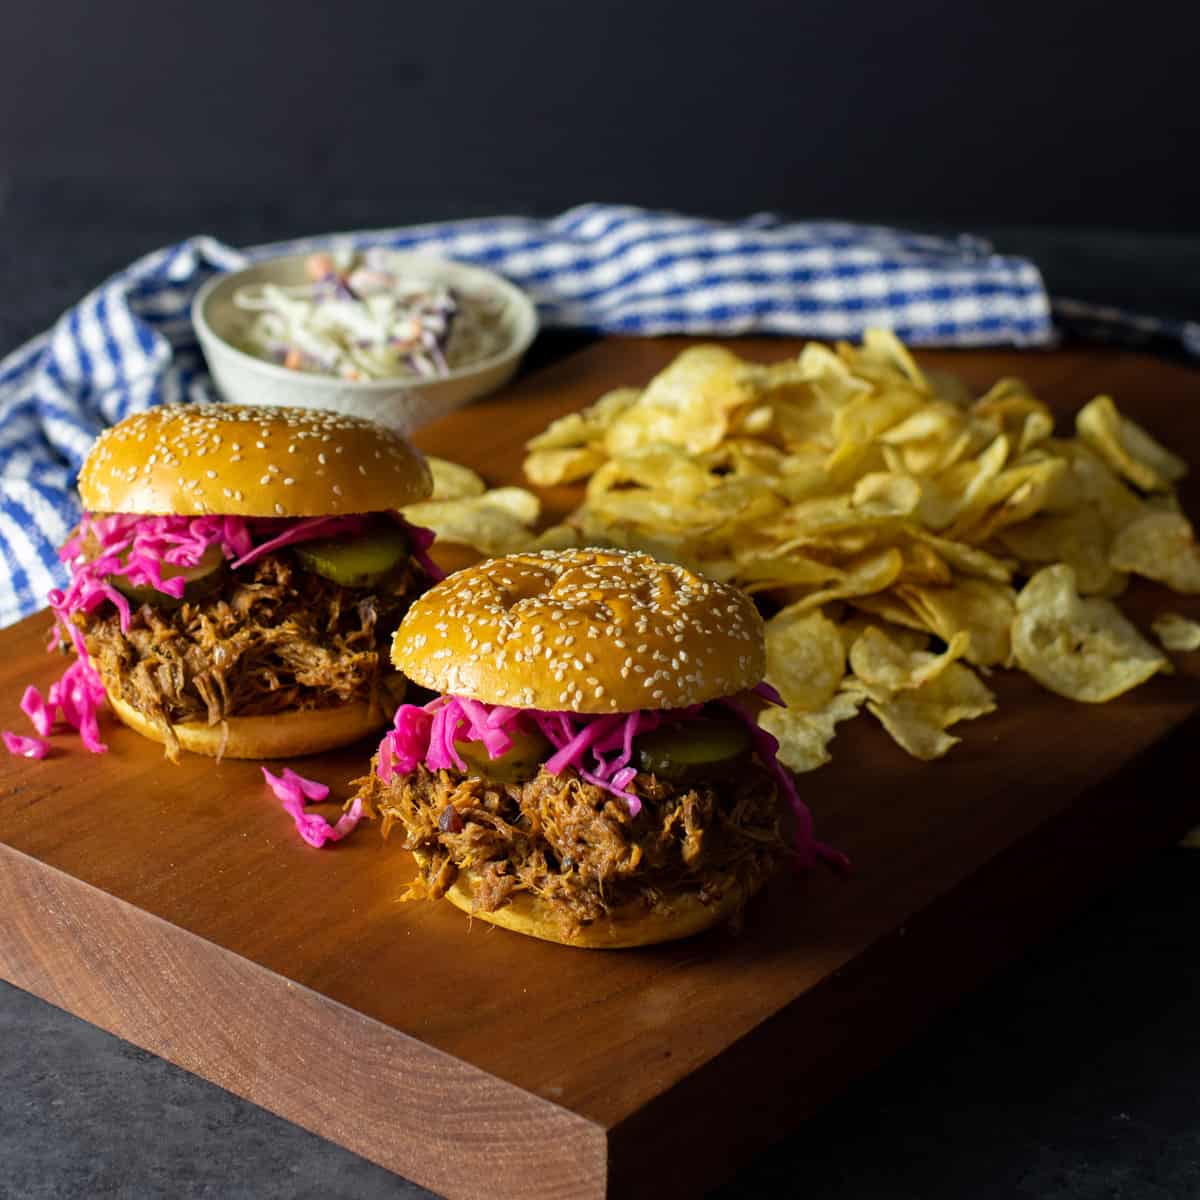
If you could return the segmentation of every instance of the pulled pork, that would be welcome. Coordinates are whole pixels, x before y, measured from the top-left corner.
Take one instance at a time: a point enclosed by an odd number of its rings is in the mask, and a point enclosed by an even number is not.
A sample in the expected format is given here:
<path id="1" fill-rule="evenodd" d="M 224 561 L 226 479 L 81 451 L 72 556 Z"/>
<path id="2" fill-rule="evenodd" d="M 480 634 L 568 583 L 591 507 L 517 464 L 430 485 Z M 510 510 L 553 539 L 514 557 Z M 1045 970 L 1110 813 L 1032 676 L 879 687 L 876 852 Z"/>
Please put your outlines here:
<path id="1" fill-rule="evenodd" d="M 195 602 L 144 604 L 132 612 L 129 630 L 123 633 L 115 607 L 106 603 L 91 614 L 76 616 L 90 655 L 108 689 L 161 726 L 169 757 L 176 758 L 179 745 L 170 727 L 172 723 L 203 721 L 215 726 L 230 716 L 266 715 L 288 711 L 320 708 L 351 701 L 384 702 L 383 688 L 389 638 L 412 599 L 415 567 L 405 566 L 379 590 L 349 589 L 295 566 L 286 554 L 264 556 L 249 566 L 227 573 L 218 592 Z"/>
<path id="2" fill-rule="evenodd" d="M 374 771 L 358 785 L 366 813 L 381 816 L 384 836 L 399 824 L 408 849 L 419 852 L 420 874 L 409 895 L 440 898 L 465 868 L 472 871 L 474 904 L 478 910 L 494 912 L 520 891 L 550 902 L 567 934 L 623 905 L 640 903 L 652 910 L 680 891 L 696 893 L 703 902 L 715 903 L 730 885 L 754 886 L 768 875 L 785 851 L 774 782 L 757 764 L 714 786 L 675 786 L 648 774 L 638 775 L 631 786 L 643 803 L 638 817 L 632 817 L 625 802 L 582 780 L 570 769 L 557 776 L 544 772 L 524 784 L 505 784 L 444 770 L 433 772 L 419 765 L 414 772 L 384 783 Z"/>

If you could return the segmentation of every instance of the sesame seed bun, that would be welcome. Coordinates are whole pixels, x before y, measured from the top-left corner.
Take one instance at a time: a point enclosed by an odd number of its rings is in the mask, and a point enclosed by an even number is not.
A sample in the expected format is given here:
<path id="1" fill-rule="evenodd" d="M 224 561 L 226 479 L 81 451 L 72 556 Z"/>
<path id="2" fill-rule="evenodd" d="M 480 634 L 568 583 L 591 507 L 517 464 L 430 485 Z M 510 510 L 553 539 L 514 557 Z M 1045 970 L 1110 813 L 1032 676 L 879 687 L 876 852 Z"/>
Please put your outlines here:
<path id="1" fill-rule="evenodd" d="M 527 891 L 513 896 L 501 907 L 488 913 L 473 906 L 474 879 L 470 871 L 461 871 L 443 898 L 475 919 L 543 940 L 584 949 L 620 949 L 651 945 L 685 938 L 710 930 L 735 917 L 766 880 L 765 873 L 749 884 L 731 882 L 718 900 L 705 904 L 694 891 L 680 891 L 664 896 L 653 910 L 638 902 L 613 909 L 607 917 L 570 929 L 564 927 L 559 909 Z M 420 861 L 423 855 L 419 850 L 413 854 Z"/>
<path id="2" fill-rule="evenodd" d="M 103 432 L 94 444 L 79 474 L 79 489 L 85 507 L 93 512 L 171 515 L 213 514 L 255 517 L 302 517 L 387 511 L 429 497 L 433 481 L 422 455 L 397 433 L 363 419 L 318 410 L 214 404 L 164 405 L 134 414 Z"/>
<path id="3" fill-rule="evenodd" d="M 378 730 L 389 722 L 389 715 L 364 701 L 328 708 L 292 711 L 266 716 L 228 717 L 223 726 L 197 722 L 180 723 L 172 726 L 181 748 L 194 754 L 235 759 L 275 759 L 314 754 L 349 744 Z M 149 739 L 165 744 L 166 740 L 160 726 L 108 689 L 108 704 L 124 724 Z"/>
<path id="4" fill-rule="evenodd" d="M 761 682 L 765 668 L 763 624 L 751 599 L 740 591 L 638 552 L 587 549 L 510 555 L 462 570 L 431 589 L 411 607 L 393 638 L 392 662 L 413 681 L 432 690 L 501 705 L 583 713 L 617 713 L 649 708 L 679 708 L 735 694 Z"/>

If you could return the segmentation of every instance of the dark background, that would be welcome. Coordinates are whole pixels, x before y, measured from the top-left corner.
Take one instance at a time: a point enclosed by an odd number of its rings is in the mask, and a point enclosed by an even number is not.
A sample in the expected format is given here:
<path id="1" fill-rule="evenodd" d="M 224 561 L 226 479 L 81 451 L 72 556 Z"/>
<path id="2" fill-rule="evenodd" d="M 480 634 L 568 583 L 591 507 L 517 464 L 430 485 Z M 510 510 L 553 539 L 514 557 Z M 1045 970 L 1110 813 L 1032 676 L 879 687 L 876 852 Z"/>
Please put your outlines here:
<path id="1" fill-rule="evenodd" d="M 0 100 L 0 277 L 25 300 L 0 322 L 0 353 L 41 328 L 67 303 L 79 271 L 96 281 L 146 249 L 203 230 L 240 244 L 299 234 L 505 212 L 550 214 L 589 199 L 733 216 L 767 208 L 798 217 L 839 217 L 988 233 L 1002 249 L 1034 256 L 1056 292 L 1191 317 L 1198 307 L 1185 281 L 1200 278 L 1200 254 L 1187 234 L 1200 232 L 1200 119 L 1195 62 L 1200 6 L 1150 0 L 1134 5 L 1046 0 L 988 4 L 886 0 L 473 0 L 262 3 L 258 0 L 59 0 L 5 5 Z"/>
<path id="2" fill-rule="evenodd" d="M 43 328 L 89 287 L 142 252 L 200 231 L 241 244 L 330 230 L 508 212 L 551 214 L 584 200 L 616 201 L 731 216 L 768 208 L 797 217 L 841 217 L 990 235 L 1000 249 L 1035 257 L 1054 292 L 1171 315 L 1200 317 L 1200 119 L 1197 4 L 1001 3 L 604 0 L 311 3 L 92 0 L 10 3 L 0 33 L 0 355 Z M 1200 1195 L 1198 853 L 1165 852 L 721 1190 L 720 1200 L 794 1195 L 877 1200 L 1174 1199 Z M 354 1156 L 10 988 L 0 984 L 0 1197 L 394 1197 L 424 1194 Z"/>

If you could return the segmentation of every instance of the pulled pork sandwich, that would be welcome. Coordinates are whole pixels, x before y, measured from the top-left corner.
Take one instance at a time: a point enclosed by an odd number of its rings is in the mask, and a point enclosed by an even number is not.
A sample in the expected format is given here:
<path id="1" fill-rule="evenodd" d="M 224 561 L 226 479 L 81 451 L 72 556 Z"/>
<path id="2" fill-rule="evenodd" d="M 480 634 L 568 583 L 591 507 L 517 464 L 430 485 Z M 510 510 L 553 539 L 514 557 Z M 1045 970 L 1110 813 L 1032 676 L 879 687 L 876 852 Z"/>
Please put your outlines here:
<path id="1" fill-rule="evenodd" d="M 810 816 L 775 756 L 776 742 L 755 723 L 760 707 L 779 700 L 764 684 L 763 625 L 752 601 L 741 592 L 639 553 L 589 549 L 512 555 L 457 572 L 411 607 L 395 636 L 391 659 L 413 682 L 441 694 L 424 706 L 401 705 L 355 798 L 368 816 L 380 816 L 385 837 L 398 825 L 420 868 L 409 897 L 444 898 L 479 918 L 535 937 L 594 949 L 636 946 L 686 937 L 735 916 L 790 850 L 783 830 L 790 814 L 800 865 L 838 856 L 813 842 Z"/>
<path id="2" fill-rule="evenodd" d="M 369 421 L 307 409 L 253 408 L 223 405 L 164 406 L 132 415 L 100 435 L 82 467 L 78 484 L 86 512 L 61 554 L 72 574 L 68 588 L 50 593 L 58 641 L 78 657 L 45 701 L 31 688 L 23 705 L 42 734 L 58 708 L 91 749 L 101 751 L 96 715 L 104 698 L 126 725 L 163 744 L 173 760 L 181 749 L 216 756 L 268 758 L 298 755 L 345 744 L 387 724 L 396 705 L 387 683 L 403 681 L 387 665 L 387 638 L 416 596 L 442 575 L 425 554 L 433 535 L 404 521 L 395 509 L 428 496 L 433 484 L 424 459 L 402 437 Z"/>

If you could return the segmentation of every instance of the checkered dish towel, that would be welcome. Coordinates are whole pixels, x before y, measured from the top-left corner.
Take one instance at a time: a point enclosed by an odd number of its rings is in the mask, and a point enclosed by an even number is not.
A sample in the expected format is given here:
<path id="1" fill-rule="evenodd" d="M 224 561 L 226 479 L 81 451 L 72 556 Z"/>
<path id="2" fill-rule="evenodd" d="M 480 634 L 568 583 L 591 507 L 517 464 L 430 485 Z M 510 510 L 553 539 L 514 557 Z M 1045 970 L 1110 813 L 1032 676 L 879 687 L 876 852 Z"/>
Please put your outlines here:
<path id="1" fill-rule="evenodd" d="M 348 234 L 238 251 L 204 236 L 147 255 L 111 278 L 63 315 L 54 327 L 0 362 L 0 626 L 42 608 L 48 589 L 66 585 L 57 550 L 80 515 L 73 481 L 99 430 L 134 411 L 171 401 L 216 399 L 190 323 L 189 304 L 200 285 L 213 275 L 264 257 L 312 249 L 384 247 L 426 250 L 495 270 L 525 289 L 536 302 L 543 326 L 639 335 L 769 333 L 857 339 L 868 326 L 889 327 L 908 343 L 927 346 L 1048 345 L 1056 338 L 1050 302 L 1037 268 L 1025 260 L 995 255 L 987 244 L 969 237 L 947 240 L 876 227 L 828 222 L 790 223 L 766 214 L 731 224 L 626 207 L 586 205 L 548 221 L 511 217 Z M 1055 307 L 1055 315 L 1111 338 L 1172 336 L 1200 354 L 1200 328 L 1078 306 Z"/>

